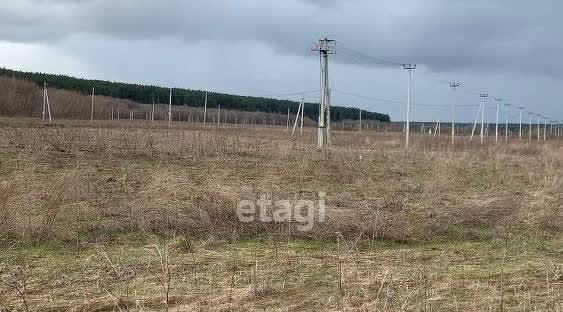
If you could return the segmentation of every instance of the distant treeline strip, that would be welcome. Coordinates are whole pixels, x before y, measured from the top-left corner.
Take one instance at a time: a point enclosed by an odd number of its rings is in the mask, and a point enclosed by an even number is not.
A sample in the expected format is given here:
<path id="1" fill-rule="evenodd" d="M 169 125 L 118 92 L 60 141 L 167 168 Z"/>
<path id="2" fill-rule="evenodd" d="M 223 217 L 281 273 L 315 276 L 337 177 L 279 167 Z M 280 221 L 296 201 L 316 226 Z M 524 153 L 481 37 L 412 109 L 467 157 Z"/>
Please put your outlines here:
<path id="1" fill-rule="evenodd" d="M 161 87 L 96 80 L 90 80 L 60 75 L 16 71 L 0 67 L 0 76 L 13 77 L 32 81 L 39 85 L 46 82 L 49 87 L 79 92 L 83 94 L 89 94 L 94 86 L 97 95 L 101 95 L 130 100 L 140 103 L 149 104 L 153 102 L 160 103 L 168 103 L 169 89 Z M 299 104 L 293 101 L 256 97 L 232 95 L 216 93 L 209 93 L 208 100 L 208 107 L 213 108 L 220 106 L 225 109 L 242 111 L 286 114 L 288 107 L 295 114 Z M 203 107 L 205 91 L 174 88 L 172 101 L 174 105 L 186 105 L 194 107 Z M 356 120 L 360 117 L 358 108 L 331 106 L 331 117 L 332 121 Z M 361 119 L 389 122 L 391 118 L 385 114 L 363 111 Z M 318 104 L 309 103 L 305 107 L 304 115 L 316 121 L 318 114 Z"/>

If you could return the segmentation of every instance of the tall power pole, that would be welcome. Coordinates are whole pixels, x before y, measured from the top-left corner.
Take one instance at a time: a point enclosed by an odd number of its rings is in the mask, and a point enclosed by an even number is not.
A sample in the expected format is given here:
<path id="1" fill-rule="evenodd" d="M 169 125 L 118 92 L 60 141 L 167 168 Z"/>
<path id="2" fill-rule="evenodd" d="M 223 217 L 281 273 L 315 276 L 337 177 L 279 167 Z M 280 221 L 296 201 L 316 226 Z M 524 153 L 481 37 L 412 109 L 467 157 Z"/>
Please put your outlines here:
<path id="1" fill-rule="evenodd" d="M 410 124 L 410 116 L 411 96 L 412 78 L 414 69 L 416 69 L 416 65 L 414 64 L 403 64 L 403 69 L 407 70 L 408 76 L 407 98 L 406 122 L 405 146 L 407 149 L 409 146 Z"/>
<path id="2" fill-rule="evenodd" d="M 544 118 L 544 125 L 543 140 L 546 141 L 547 137 L 547 119 L 549 118 L 545 117 Z"/>
<path id="3" fill-rule="evenodd" d="M 324 128 L 327 128 L 327 139 L 329 145 L 330 143 L 330 92 L 328 68 L 329 60 L 328 56 L 335 53 L 333 47 L 335 40 L 325 38 L 318 41 L 318 46 L 312 51 L 318 51 L 321 59 L 321 94 L 319 115 L 318 124 L 318 148 L 324 148 Z"/>
<path id="4" fill-rule="evenodd" d="M 486 99 L 488 98 L 488 94 L 482 94 L 480 95 L 481 99 L 481 108 L 482 106 L 481 113 L 481 134 L 480 132 L 481 138 L 481 145 L 485 144 L 484 143 L 484 116 L 486 107 Z"/>
<path id="5" fill-rule="evenodd" d="M 499 144 L 498 143 L 499 127 L 499 118 L 500 102 L 504 101 L 503 100 L 502 98 L 495 98 L 496 106 L 496 118 L 495 137 L 495 143 Z"/>
<path id="6" fill-rule="evenodd" d="M 506 115 L 505 132 L 505 140 L 507 144 L 508 142 L 508 131 L 509 133 L 508 124 L 510 116 L 510 108 L 511 104 L 507 103 L 503 104 L 506 106 Z"/>
<path id="7" fill-rule="evenodd" d="M 541 116 L 542 118 L 541 114 L 536 114 L 537 120 L 537 140 L 540 141 L 541 124 Z"/>
<path id="8" fill-rule="evenodd" d="M 519 112 L 519 140 L 522 140 L 522 125 L 523 111 L 524 107 L 522 106 L 520 106 L 518 107 L 520 111 Z"/>
<path id="9" fill-rule="evenodd" d="M 452 90 L 452 111 L 451 138 L 451 142 L 453 146 L 455 143 L 455 95 L 457 87 L 461 86 L 460 85 L 460 83 L 456 82 L 450 82 L 450 86 Z"/>
<path id="10" fill-rule="evenodd" d="M 529 141 L 530 143 L 532 139 L 532 135 L 533 127 L 532 125 L 534 113 L 532 112 L 528 112 L 529 116 Z"/>

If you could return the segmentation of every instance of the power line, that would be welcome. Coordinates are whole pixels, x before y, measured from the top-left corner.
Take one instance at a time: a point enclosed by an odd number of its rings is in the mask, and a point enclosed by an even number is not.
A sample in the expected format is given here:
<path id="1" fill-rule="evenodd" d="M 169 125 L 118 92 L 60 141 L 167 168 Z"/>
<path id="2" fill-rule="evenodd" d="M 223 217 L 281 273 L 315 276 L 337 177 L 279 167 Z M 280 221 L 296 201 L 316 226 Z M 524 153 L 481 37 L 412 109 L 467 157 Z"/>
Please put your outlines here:
<path id="1" fill-rule="evenodd" d="M 378 102 L 382 102 L 398 104 L 403 104 L 405 103 L 400 101 L 394 100 L 390 100 L 375 98 L 367 96 L 357 94 L 335 90 L 333 89 L 332 91 L 345 95 L 352 96 Z"/>
<path id="2" fill-rule="evenodd" d="M 312 90 L 308 91 L 296 92 L 290 93 L 274 94 L 258 95 L 255 96 L 259 97 L 276 97 L 287 96 L 298 95 L 302 95 L 311 93 L 320 92 L 320 90 Z"/>
<path id="3" fill-rule="evenodd" d="M 338 41 L 336 41 L 336 44 L 339 51 L 342 51 L 347 54 L 352 55 L 369 60 L 374 63 L 382 65 L 393 65 L 402 66 L 403 64 L 404 63 L 400 63 L 369 56 L 364 54 L 360 51 L 345 47 Z"/>

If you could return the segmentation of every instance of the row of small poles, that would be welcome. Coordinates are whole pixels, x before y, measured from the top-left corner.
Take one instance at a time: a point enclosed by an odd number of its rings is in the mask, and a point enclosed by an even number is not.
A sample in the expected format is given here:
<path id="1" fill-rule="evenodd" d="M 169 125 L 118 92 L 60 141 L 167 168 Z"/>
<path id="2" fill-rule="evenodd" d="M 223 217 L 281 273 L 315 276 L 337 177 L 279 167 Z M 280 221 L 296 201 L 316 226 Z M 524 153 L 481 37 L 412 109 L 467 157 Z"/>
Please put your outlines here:
<path id="1" fill-rule="evenodd" d="M 51 108 L 48 93 L 47 85 L 45 81 L 43 89 L 43 97 L 42 120 L 44 123 L 48 117 L 48 121 L 52 122 Z M 298 108 L 296 119 L 292 133 L 294 135 L 296 126 L 299 119 L 301 120 L 300 133 L 303 134 L 304 106 L 304 98 L 302 98 Z M 164 119 L 168 121 L 169 128 L 172 124 L 173 118 L 172 98 L 173 90 L 171 87 L 169 94 L 168 110 Z M 92 87 L 91 97 L 90 118 L 90 122 L 94 123 L 95 111 L 95 87 Z M 213 123 L 217 122 L 218 127 L 221 122 L 221 116 L 227 124 L 227 113 L 221 114 L 221 106 L 218 104 L 217 111 L 217 118 L 213 117 Z M 207 105 L 208 103 L 208 93 L 206 90 L 204 101 L 203 126 L 207 125 L 208 113 Z M 155 109 L 155 104 L 153 100 L 151 111 L 146 113 L 145 119 L 148 120 L 155 121 L 156 116 Z M 112 105 L 110 119 L 113 120 L 121 120 L 121 111 L 117 110 L 115 113 Z M 286 126 L 289 131 L 290 125 L 290 111 L 288 107 Z M 134 110 L 129 110 L 128 120 L 134 120 L 135 114 Z M 248 120 L 246 117 L 239 120 L 243 124 L 248 124 Z M 239 122 L 237 115 L 235 113 L 235 123 L 238 124 Z M 178 112 L 178 121 L 181 121 L 181 112 Z M 274 119 L 272 119 L 272 125 L 276 125 Z M 266 125 L 266 118 L 263 118 L 264 125 Z M 256 124 L 253 117 L 251 123 Z M 190 121 L 190 114 L 186 120 Z M 194 117 L 191 121 L 195 121 Z M 197 122 L 200 122 L 199 117 Z"/>

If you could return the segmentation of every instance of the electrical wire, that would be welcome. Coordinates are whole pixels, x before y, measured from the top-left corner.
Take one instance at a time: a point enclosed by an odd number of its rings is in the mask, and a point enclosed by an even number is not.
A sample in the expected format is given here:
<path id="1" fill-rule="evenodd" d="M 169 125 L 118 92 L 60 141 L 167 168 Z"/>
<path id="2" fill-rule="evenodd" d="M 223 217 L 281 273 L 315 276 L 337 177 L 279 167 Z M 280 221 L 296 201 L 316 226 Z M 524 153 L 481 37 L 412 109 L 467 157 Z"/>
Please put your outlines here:
<path id="1" fill-rule="evenodd" d="M 362 58 L 369 60 L 374 63 L 382 65 L 394 65 L 401 66 L 405 63 L 400 63 L 369 56 L 364 54 L 360 51 L 345 47 L 340 41 L 335 41 L 337 47 L 339 51 L 341 50 L 345 52 L 346 53 Z"/>
<path id="2" fill-rule="evenodd" d="M 365 99 L 368 100 L 378 102 L 392 103 L 397 104 L 403 104 L 405 103 L 400 101 L 394 100 L 390 100 L 375 98 L 367 96 L 357 94 L 353 93 L 345 92 L 337 90 L 332 89 L 333 92 L 339 93 L 345 95 L 352 96 Z"/>
<path id="3" fill-rule="evenodd" d="M 259 97 L 278 97 L 287 96 L 298 95 L 302 95 L 316 92 L 320 92 L 320 90 L 312 90 L 308 91 L 296 92 L 290 93 L 274 94 L 258 95 L 255 96 Z"/>

